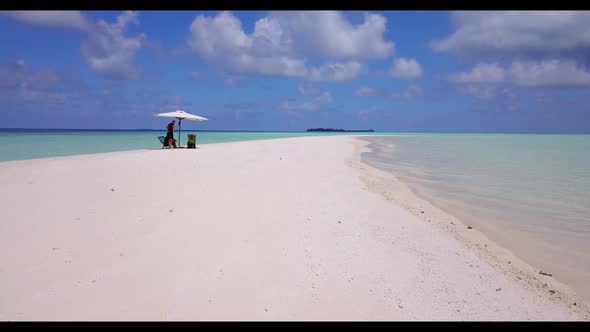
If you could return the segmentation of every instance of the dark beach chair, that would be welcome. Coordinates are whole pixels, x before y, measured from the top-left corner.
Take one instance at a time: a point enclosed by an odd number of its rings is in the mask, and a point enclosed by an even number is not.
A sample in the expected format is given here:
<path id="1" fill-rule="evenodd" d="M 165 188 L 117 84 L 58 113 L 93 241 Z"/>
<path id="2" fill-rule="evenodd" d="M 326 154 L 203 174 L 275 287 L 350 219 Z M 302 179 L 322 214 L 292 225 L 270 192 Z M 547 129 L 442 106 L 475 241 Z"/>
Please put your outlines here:
<path id="1" fill-rule="evenodd" d="M 159 136 L 158 138 L 162 145 L 162 149 L 168 147 L 165 144 L 165 136 Z"/>

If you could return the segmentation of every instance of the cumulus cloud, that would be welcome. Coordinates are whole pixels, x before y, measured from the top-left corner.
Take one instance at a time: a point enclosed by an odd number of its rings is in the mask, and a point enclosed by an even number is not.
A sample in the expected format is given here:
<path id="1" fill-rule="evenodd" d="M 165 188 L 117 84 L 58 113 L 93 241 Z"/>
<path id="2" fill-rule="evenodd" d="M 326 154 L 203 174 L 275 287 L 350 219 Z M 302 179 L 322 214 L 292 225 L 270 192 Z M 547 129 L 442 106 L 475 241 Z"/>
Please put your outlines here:
<path id="1" fill-rule="evenodd" d="M 364 67 L 361 63 L 352 61 L 351 62 L 339 63 L 329 63 L 316 68 L 311 68 L 309 74 L 308 78 L 311 80 L 320 81 L 344 81 L 351 80 L 355 78 L 363 71 Z"/>
<path id="2" fill-rule="evenodd" d="M 276 24 L 267 20 L 258 21 L 254 32 L 249 36 L 243 30 L 240 20 L 228 12 L 223 12 L 213 17 L 199 16 L 193 21 L 190 27 L 191 34 L 188 43 L 190 48 L 200 56 L 223 67 L 226 72 L 241 74 L 254 74 L 303 77 L 307 71 L 303 60 L 290 57 L 286 51 L 288 46 L 281 39 L 280 31 L 275 30 Z"/>
<path id="3" fill-rule="evenodd" d="M 390 56 L 394 49 L 394 44 L 383 39 L 385 30 L 386 20 L 382 15 L 366 14 L 363 23 L 355 26 L 348 22 L 342 14 L 330 11 L 296 12 L 287 11 L 283 12 L 272 12 L 267 16 L 255 22 L 254 31 L 248 34 L 244 31 L 241 21 L 230 12 L 223 12 L 211 17 L 200 15 L 195 18 L 191 24 L 188 45 L 193 52 L 229 73 L 295 77 L 303 77 L 315 80 L 333 80 L 338 81 L 351 79 L 360 73 L 362 66 L 359 61 Z M 308 58 L 330 62 L 311 69 L 305 64 Z"/>
<path id="4" fill-rule="evenodd" d="M 422 76 L 422 70 L 420 64 L 414 59 L 409 59 L 399 58 L 395 60 L 393 65 L 391 69 L 391 76 L 404 79 L 413 79 L 418 78 Z"/>
<path id="5" fill-rule="evenodd" d="M 42 68 L 33 70 L 28 67 L 23 59 L 19 59 L 4 67 L 0 67 L 0 97 L 3 99 L 13 99 L 19 102 L 28 102 L 41 103 L 47 105 L 63 104 L 66 97 L 61 89 L 64 79 L 62 75 L 54 70 L 47 68 Z"/>
<path id="6" fill-rule="evenodd" d="M 132 37 L 125 36 L 125 29 L 130 24 L 139 24 L 138 13 L 131 11 L 126 11 L 119 15 L 114 23 L 108 23 L 103 20 L 92 21 L 78 11 L 7 11 L 0 14 L 11 17 L 23 23 L 54 28 L 67 28 L 85 30 L 89 37 L 82 43 L 81 52 L 87 64 L 96 72 L 108 79 L 129 79 L 138 78 L 142 72 L 135 64 L 135 56 L 137 52 L 145 43 L 146 35 L 142 34 Z"/>
<path id="7" fill-rule="evenodd" d="M 112 79 L 131 79 L 138 78 L 141 73 L 140 69 L 135 65 L 135 55 L 146 39 L 146 35 L 143 33 L 133 37 L 127 37 L 124 35 L 126 27 L 130 24 L 139 24 L 136 12 L 127 11 L 117 17 L 116 22 L 110 23 L 100 20 L 91 28 L 89 39 L 83 43 L 81 48 L 83 56 L 92 69 L 107 78 Z"/>
<path id="8" fill-rule="evenodd" d="M 454 82 L 461 83 L 474 83 L 493 82 L 495 83 L 504 81 L 505 74 L 503 68 L 494 63 L 481 63 L 476 66 L 469 72 L 464 72 L 451 75 L 450 80 Z"/>
<path id="9" fill-rule="evenodd" d="M 364 14 L 364 23 L 354 26 L 341 13 L 334 11 L 279 11 L 271 13 L 269 17 L 259 21 L 268 21 L 272 25 L 277 36 L 281 36 L 280 40 L 285 42 L 280 45 L 289 45 L 291 50 L 297 55 L 318 58 L 342 60 L 363 60 L 388 57 L 394 50 L 394 43 L 386 41 L 382 38 L 386 28 L 387 19 L 383 15 L 373 14 Z"/>
<path id="10" fill-rule="evenodd" d="M 570 60 L 547 60 L 536 62 L 531 61 L 525 62 L 513 62 L 508 71 L 512 81 L 517 85 L 533 87 L 550 86 L 572 87 L 577 86 L 590 86 L 590 72 L 585 68 Z"/>
<path id="11" fill-rule="evenodd" d="M 445 38 L 431 42 L 432 50 L 439 52 L 451 52 L 481 59 L 495 59 L 490 63 L 481 63 L 471 71 L 451 75 L 450 80 L 455 82 L 470 84 L 461 90 L 482 99 L 490 99 L 498 95 L 497 90 L 491 83 L 508 82 L 518 86 L 534 88 L 541 87 L 581 87 L 590 86 L 590 73 L 587 68 L 590 64 L 590 12 L 586 11 L 489 11 L 485 12 L 452 12 L 451 17 L 454 25 L 453 32 Z M 497 61 L 505 63 L 504 68 L 498 66 Z M 515 98 L 505 96 L 507 100 Z"/>
<path id="12" fill-rule="evenodd" d="M 0 12 L 0 15 L 8 16 L 23 23 L 41 26 L 61 28 L 72 28 L 85 30 L 91 25 L 90 21 L 79 11 L 64 11 L 52 10 L 48 11 L 40 10 L 27 10 L 25 11 L 6 11 Z"/>
<path id="13" fill-rule="evenodd" d="M 431 46 L 434 51 L 485 54 L 512 54 L 516 53 L 539 54 L 554 54 L 558 52 L 564 53 L 590 47 L 590 12 L 586 11 L 500 11 L 473 12 L 461 11 L 451 13 L 455 29 L 453 33 L 445 39 L 432 41 Z"/>
<path id="14" fill-rule="evenodd" d="M 550 59 L 552 60 L 532 61 L 513 61 L 508 69 L 504 69 L 496 64 L 480 64 L 475 67 L 469 72 L 464 72 L 451 75 L 450 80 L 457 83 L 493 83 L 510 82 L 516 85 L 528 87 L 573 87 L 590 86 L 590 72 L 583 66 L 572 60 Z M 486 99 L 493 97 L 491 85 L 470 85 L 467 89 L 470 94 Z"/>

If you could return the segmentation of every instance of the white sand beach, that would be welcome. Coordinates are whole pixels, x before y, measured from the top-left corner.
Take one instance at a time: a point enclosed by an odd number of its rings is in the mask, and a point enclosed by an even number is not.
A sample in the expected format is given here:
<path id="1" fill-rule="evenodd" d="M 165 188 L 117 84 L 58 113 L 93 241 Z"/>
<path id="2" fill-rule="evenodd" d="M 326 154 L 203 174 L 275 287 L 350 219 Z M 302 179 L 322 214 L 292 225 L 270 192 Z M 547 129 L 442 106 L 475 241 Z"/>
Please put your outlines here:
<path id="1" fill-rule="evenodd" d="M 555 278 L 542 275 L 477 232 L 416 197 L 393 176 L 359 162 L 364 143 L 353 136 L 321 136 L 201 145 L 195 150 L 145 150 L 7 162 L 0 163 L 0 320 L 445 320 L 590 320 L 588 306 Z"/>

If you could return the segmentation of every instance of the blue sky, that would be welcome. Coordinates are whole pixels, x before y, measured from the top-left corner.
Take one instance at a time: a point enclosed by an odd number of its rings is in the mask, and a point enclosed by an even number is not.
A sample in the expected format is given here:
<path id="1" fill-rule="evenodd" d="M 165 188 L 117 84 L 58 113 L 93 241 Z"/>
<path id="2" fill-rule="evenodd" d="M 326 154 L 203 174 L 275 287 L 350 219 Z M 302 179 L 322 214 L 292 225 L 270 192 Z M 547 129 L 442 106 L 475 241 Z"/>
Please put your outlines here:
<path id="1" fill-rule="evenodd" d="M 184 122 L 186 129 L 296 131 L 314 127 L 420 132 L 537 132 L 590 133 L 589 109 L 590 93 L 590 12 L 446 12 L 440 11 L 312 12 L 128 11 L 25 11 L 0 13 L 0 39 L 5 44 L 0 50 L 0 128 L 162 128 L 167 122 L 152 114 L 180 109 L 209 118 L 205 123 Z"/>

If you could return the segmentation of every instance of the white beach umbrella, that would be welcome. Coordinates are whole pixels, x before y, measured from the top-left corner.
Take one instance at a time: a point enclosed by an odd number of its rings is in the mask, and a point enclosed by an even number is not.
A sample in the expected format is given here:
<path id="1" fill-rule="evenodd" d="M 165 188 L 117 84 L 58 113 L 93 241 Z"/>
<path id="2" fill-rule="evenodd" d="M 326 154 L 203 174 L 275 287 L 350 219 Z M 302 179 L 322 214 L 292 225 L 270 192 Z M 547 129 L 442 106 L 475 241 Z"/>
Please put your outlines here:
<path id="1" fill-rule="evenodd" d="M 163 117 L 176 118 L 179 120 L 179 124 L 178 135 L 179 145 L 177 146 L 180 146 L 180 140 L 181 122 L 183 119 L 195 121 L 207 121 L 208 119 L 200 116 L 184 112 L 185 111 L 179 110 L 175 110 L 177 111 L 164 113 L 155 114 L 155 116 L 159 117 Z"/>

